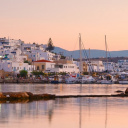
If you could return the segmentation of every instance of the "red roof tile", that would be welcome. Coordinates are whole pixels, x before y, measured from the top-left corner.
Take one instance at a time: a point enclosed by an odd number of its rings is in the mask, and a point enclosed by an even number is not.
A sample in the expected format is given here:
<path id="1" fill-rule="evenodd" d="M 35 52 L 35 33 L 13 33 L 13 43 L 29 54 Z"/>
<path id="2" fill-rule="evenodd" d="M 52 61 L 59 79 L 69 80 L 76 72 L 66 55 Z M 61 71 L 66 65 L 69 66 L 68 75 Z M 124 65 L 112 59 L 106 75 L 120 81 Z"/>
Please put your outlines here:
<path id="1" fill-rule="evenodd" d="M 53 62 L 46 60 L 38 60 L 33 62 L 46 62 L 53 63 Z"/>

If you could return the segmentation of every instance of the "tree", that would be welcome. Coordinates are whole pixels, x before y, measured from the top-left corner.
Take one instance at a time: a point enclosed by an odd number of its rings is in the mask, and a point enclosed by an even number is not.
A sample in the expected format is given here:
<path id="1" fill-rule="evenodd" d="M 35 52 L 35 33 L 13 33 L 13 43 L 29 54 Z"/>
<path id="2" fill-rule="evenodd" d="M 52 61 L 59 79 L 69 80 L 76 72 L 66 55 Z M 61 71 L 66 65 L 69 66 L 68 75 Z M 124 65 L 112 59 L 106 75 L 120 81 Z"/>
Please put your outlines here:
<path id="1" fill-rule="evenodd" d="M 60 72 L 59 75 L 66 75 L 68 73 L 64 72 Z"/>
<path id="2" fill-rule="evenodd" d="M 27 60 L 25 60 L 24 63 L 28 63 L 30 66 L 31 63 Z"/>
<path id="3" fill-rule="evenodd" d="M 62 55 L 61 54 L 61 59 L 65 59 L 66 57 Z"/>
<path id="4" fill-rule="evenodd" d="M 28 72 L 25 70 L 21 70 L 20 73 L 21 78 L 22 77 L 26 77 Z"/>
<path id="5" fill-rule="evenodd" d="M 49 46 L 45 49 L 48 51 L 50 51 L 54 50 L 54 48 L 53 43 L 51 38 L 49 38 L 48 45 Z"/>
<path id="6" fill-rule="evenodd" d="M 32 74 L 36 76 L 42 75 L 44 76 L 47 75 L 43 72 L 39 71 L 40 72 L 36 71 L 33 71 Z"/>
<path id="7" fill-rule="evenodd" d="M 89 73 L 87 72 L 83 72 L 83 75 L 89 75 Z"/>

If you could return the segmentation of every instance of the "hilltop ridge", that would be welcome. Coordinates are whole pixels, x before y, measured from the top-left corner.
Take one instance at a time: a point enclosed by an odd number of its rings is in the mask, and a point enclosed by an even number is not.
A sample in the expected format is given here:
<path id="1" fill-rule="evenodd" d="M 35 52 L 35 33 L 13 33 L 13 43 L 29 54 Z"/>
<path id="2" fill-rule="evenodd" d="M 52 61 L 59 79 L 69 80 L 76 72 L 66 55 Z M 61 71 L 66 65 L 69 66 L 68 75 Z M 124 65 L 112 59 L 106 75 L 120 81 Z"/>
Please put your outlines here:
<path id="1" fill-rule="evenodd" d="M 65 56 L 71 56 L 75 59 L 78 59 L 79 57 L 79 50 L 71 51 L 69 51 L 59 47 L 55 47 L 53 51 L 53 52 L 58 53 L 60 53 L 64 55 Z M 99 50 L 93 49 L 91 50 L 90 51 L 90 57 L 93 58 L 105 58 L 106 56 L 106 51 L 104 50 Z M 123 50 L 119 51 L 112 51 L 108 52 L 108 57 L 128 57 L 128 50 Z M 89 50 L 86 50 L 86 53 L 85 50 L 82 50 L 82 55 L 83 57 L 88 56 L 89 56 Z"/>

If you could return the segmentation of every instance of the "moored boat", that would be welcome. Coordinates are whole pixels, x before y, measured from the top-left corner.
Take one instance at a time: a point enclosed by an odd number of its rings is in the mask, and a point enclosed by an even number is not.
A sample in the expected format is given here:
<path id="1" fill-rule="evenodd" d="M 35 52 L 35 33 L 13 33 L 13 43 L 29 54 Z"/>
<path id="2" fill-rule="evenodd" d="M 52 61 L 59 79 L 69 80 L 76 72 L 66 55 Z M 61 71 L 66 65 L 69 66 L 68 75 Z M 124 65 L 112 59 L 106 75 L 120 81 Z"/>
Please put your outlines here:
<path id="1" fill-rule="evenodd" d="M 128 84 L 128 80 L 119 80 L 119 84 Z"/>

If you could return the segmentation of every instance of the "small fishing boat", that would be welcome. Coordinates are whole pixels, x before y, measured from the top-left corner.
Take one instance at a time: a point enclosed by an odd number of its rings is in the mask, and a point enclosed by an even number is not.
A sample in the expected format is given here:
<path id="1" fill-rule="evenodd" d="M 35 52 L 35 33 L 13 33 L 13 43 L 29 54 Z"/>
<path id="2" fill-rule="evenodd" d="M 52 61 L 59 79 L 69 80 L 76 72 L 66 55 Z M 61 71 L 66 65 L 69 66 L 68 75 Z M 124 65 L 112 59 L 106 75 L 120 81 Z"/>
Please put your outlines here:
<path id="1" fill-rule="evenodd" d="M 122 72 L 119 77 L 118 82 L 119 80 L 119 84 L 128 84 L 128 73 Z"/>
<path id="2" fill-rule="evenodd" d="M 77 75 L 75 74 L 70 74 L 65 80 L 66 84 L 73 84 L 77 82 Z"/>
<path id="3" fill-rule="evenodd" d="M 100 84 L 113 84 L 117 81 L 116 80 L 112 75 L 109 74 L 104 77 L 102 77 L 102 81 L 101 79 Z"/>
<path id="4" fill-rule="evenodd" d="M 51 80 L 51 84 L 58 84 L 59 82 L 59 77 L 58 76 L 54 76 L 54 80 Z"/>
<path id="5" fill-rule="evenodd" d="M 85 75 L 84 77 L 83 75 L 80 81 L 80 83 L 84 84 L 91 83 L 95 83 L 96 81 L 93 77 L 89 75 Z"/>
<path id="6" fill-rule="evenodd" d="M 119 80 L 119 84 L 128 84 L 128 80 Z"/>

